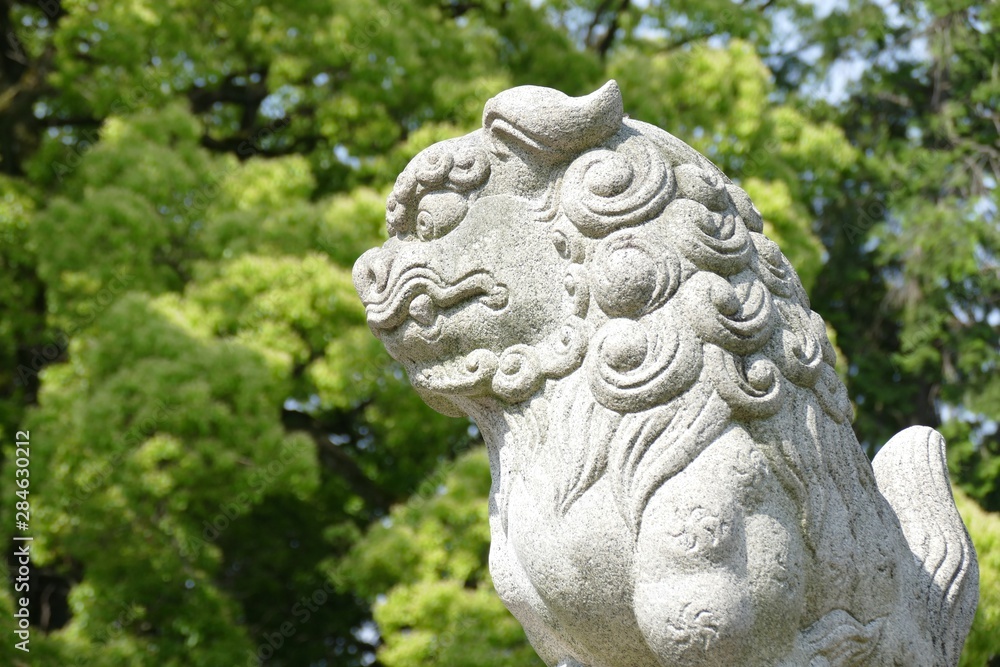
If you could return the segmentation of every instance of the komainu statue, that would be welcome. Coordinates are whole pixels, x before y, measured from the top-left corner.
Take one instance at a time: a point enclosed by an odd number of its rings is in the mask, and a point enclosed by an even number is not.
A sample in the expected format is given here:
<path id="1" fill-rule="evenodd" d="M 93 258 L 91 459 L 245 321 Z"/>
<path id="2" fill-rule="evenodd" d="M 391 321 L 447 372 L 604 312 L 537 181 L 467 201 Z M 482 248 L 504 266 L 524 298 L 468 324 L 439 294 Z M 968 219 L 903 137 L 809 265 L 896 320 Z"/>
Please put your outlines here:
<path id="1" fill-rule="evenodd" d="M 852 406 L 834 368 L 835 352 L 794 271 L 778 247 L 764 236 L 762 219 L 746 193 L 703 156 L 662 129 L 625 117 L 620 91 L 614 81 L 582 99 L 531 85 L 505 91 L 486 103 L 481 131 L 433 145 L 417 155 L 399 176 L 387 203 L 388 242 L 358 259 L 353 276 L 370 325 L 428 404 L 446 415 L 473 417 L 485 437 L 492 465 L 490 569 L 497 591 L 547 665 L 566 667 L 955 667 L 978 602 L 978 572 L 974 550 L 952 499 L 940 433 L 916 426 L 894 436 L 870 465 L 851 428 Z"/>

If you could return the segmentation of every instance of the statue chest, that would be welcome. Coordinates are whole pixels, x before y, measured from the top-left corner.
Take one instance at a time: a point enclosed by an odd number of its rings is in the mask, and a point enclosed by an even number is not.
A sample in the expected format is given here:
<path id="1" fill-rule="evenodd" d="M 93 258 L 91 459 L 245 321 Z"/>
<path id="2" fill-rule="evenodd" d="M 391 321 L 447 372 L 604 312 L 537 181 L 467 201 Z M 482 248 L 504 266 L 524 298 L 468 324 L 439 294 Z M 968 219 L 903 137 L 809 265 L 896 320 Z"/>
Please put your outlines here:
<path id="1" fill-rule="evenodd" d="M 532 488 L 524 478 L 513 483 L 507 507 L 507 527 L 510 547 L 541 595 L 557 607 L 575 608 L 584 582 L 597 598 L 615 606 L 630 595 L 630 587 L 634 537 L 617 511 L 610 493 L 610 486 L 602 477 L 564 512 L 558 508 L 551 488 Z M 591 607 L 596 600 L 590 599 L 584 603 Z"/>
<path id="2" fill-rule="evenodd" d="M 633 609 L 633 571 L 634 537 L 615 507 L 608 482 L 601 478 L 563 513 L 559 509 L 550 488 L 532 487 L 529 479 L 513 479 L 505 500 L 506 521 L 494 520 L 494 541 L 491 568 L 498 593 L 522 624 L 530 618 L 542 623 L 547 633 L 552 633 L 577 655 L 589 655 L 596 665 L 602 664 L 601 654 L 613 650 L 642 653 L 638 648 L 645 646 L 635 621 Z M 633 655 L 635 665 L 645 665 L 645 655 Z"/>

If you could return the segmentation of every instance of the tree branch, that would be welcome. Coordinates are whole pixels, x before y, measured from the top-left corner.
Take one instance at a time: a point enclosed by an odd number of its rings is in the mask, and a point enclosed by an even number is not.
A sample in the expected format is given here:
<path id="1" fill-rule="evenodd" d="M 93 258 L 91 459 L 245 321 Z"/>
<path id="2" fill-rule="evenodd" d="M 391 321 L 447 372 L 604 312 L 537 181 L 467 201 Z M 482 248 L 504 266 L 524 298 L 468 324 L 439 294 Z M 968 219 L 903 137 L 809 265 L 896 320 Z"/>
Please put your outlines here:
<path id="1" fill-rule="evenodd" d="M 244 107 L 241 119 L 241 125 L 244 129 L 253 124 L 260 103 L 270 94 L 266 82 L 267 76 L 267 68 L 252 71 L 228 75 L 217 88 L 193 88 L 187 92 L 193 113 L 203 113 L 208 111 L 217 103 L 231 103 Z M 260 80 L 256 82 L 250 82 L 250 77 L 255 74 L 259 76 Z M 238 84 L 236 79 L 247 79 L 246 84 Z"/>
<path id="2" fill-rule="evenodd" d="M 612 45 L 619 27 L 620 15 L 629 9 L 630 0 L 621 0 L 619 7 L 614 13 L 607 30 L 597 45 L 597 51 L 601 59 L 605 60 L 608 52 Z"/>
<path id="3" fill-rule="evenodd" d="M 594 14 L 584 37 L 584 43 L 588 48 L 592 46 L 593 42 L 593 34 L 600 22 L 602 17 L 609 7 L 612 1 L 613 0 L 602 0 L 601 4 L 594 10 Z"/>
<path id="4" fill-rule="evenodd" d="M 55 57 L 55 48 L 51 41 L 46 45 L 40 57 L 34 62 L 30 62 L 16 31 L 11 15 L 12 3 L 6 0 L 0 0 L 0 87 L 0 165 L 0 173 L 23 177 L 22 161 L 37 147 L 43 126 L 34 115 L 33 108 L 37 101 L 55 91 L 47 82 L 47 77 Z M 52 26 L 56 26 L 65 13 L 61 2 L 55 0 L 43 8 Z"/>
<path id="5" fill-rule="evenodd" d="M 282 413 L 282 420 L 286 428 L 291 431 L 304 431 L 310 435 L 319 448 L 323 458 L 348 484 L 355 493 L 363 499 L 372 508 L 387 510 L 397 499 L 385 491 L 369 478 L 343 447 L 333 444 L 329 439 L 330 434 L 317 419 L 303 412 L 285 409 Z"/>
<path id="6" fill-rule="evenodd" d="M 453 0 L 452 1 L 443 3 L 441 7 L 442 12 L 447 14 L 453 19 L 459 18 L 468 12 L 473 9 L 482 9 L 482 4 L 478 2 L 461 2 Z"/>

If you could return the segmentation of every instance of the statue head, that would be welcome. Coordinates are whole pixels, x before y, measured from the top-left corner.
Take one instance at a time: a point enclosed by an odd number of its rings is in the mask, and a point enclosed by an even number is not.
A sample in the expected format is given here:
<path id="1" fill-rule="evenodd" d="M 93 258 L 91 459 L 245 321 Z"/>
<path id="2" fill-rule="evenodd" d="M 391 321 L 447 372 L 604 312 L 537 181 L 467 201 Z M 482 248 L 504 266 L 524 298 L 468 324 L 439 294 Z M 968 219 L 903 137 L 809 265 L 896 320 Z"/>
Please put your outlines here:
<path id="1" fill-rule="evenodd" d="M 618 412 L 636 412 L 663 404 L 687 391 L 705 373 L 737 417 L 752 419 L 771 416 L 781 407 L 786 381 L 818 391 L 835 421 L 845 421 L 851 408 L 832 367 L 834 356 L 821 318 L 811 311 L 797 276 L 776 245 L 764 236 L 762 219 L 745 192 L 700 154 L 662 129 L 624 117 L 619 87 L 612 81 L 588 96 L 574 99 L 554 90 L 528 86 L 505 91 L 485 104 L 482 129 L 460 138 L 440 142 L 419 153 L 399 176 L 387 203 L 388 243 L 361 256 L 354 268 L 354 279 L 373 331 L 408 372 L 412 383 L 430 405 L 447 414 L 463 414 L 465 399 L 493 398 L 507 405 L 527 400 L 551 380 L 582 372 L 598 404 Z"/>

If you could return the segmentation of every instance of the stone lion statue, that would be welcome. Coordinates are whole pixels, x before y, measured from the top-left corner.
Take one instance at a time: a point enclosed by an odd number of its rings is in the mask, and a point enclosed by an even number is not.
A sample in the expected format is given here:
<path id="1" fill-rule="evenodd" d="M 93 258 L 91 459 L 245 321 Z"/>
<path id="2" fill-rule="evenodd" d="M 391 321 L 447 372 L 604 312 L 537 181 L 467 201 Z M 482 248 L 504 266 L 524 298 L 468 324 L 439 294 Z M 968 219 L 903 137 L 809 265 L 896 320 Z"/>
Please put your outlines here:
<path id="1" fill-rule="evenodd" d="M 952 500 L 940 434 L 928 428 L 912 427 L 895 436 L 870 465 L 851 430 L 852 406 L 834 368 L 835 352 L 794 271 L 778 247 L 764 236 L 762 219 L 745 192 L 700 154 L 662 129 L 625 117 L 620 92 L 614 81 L 582 99 L 531 85 L 508 90 L 486 103 L 481 131 L 433 145 L 416 156 L 399 176 L 387 203 L 388 242 L 358 259 L 353 276 L 371 328 L 405 369 L 423 399 L 442 414 L 473 417 L 485 437 L 492 465 L 490 569 L 497 591 L 547 665 L 566 667 L 950 667 L 956 665 L 978 601 L 976 555 Z"/>

